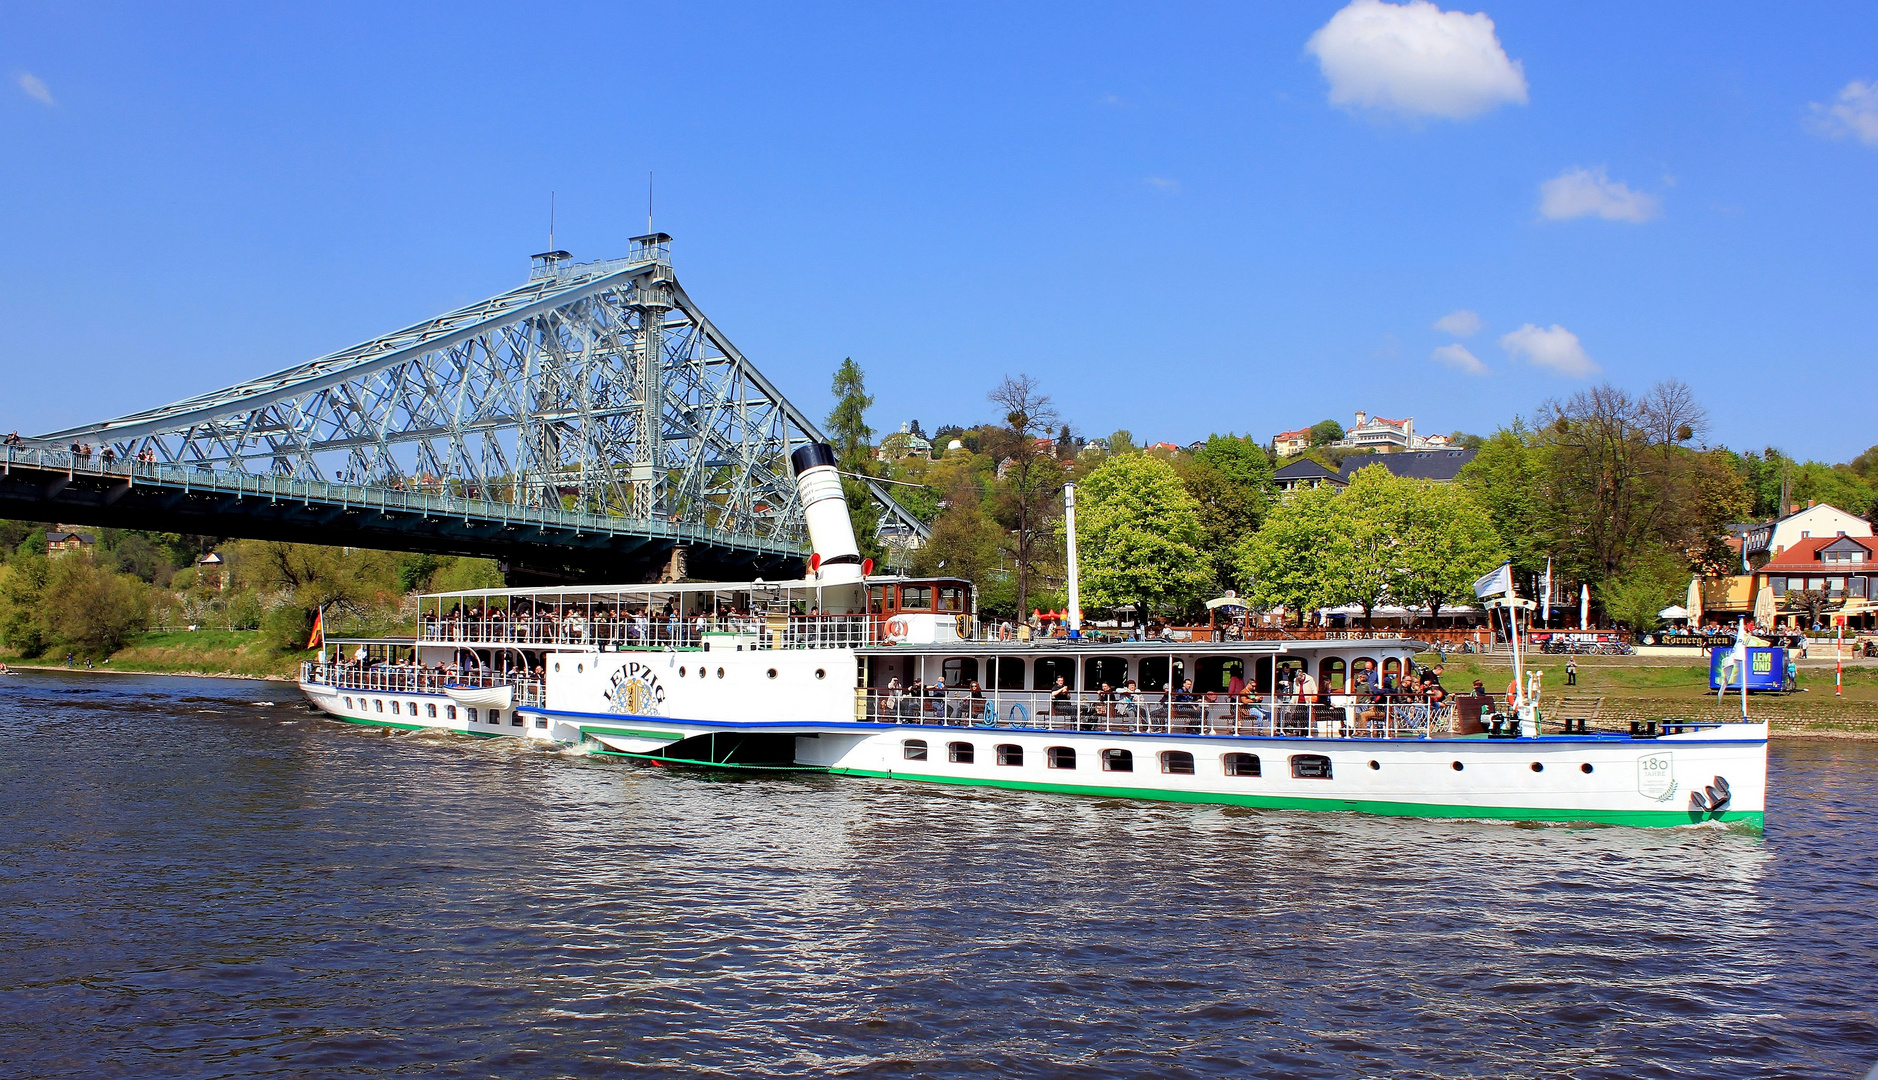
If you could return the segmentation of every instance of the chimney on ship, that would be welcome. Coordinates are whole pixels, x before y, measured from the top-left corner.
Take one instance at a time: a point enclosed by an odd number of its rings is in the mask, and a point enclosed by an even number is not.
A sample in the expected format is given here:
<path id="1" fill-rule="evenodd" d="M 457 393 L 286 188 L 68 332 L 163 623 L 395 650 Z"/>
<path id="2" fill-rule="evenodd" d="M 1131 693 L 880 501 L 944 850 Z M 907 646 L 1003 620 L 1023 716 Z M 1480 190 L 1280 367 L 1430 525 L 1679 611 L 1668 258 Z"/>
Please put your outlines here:
<path id="1" fill-rule="evenodd" d="M 860 583 L 863 579 L 862 562 L 841 484 L 835 451 L 826 443 L 809 443 L 793 451 L 791 459 L 815 556 L 810 578 L 823 586 Z"/>

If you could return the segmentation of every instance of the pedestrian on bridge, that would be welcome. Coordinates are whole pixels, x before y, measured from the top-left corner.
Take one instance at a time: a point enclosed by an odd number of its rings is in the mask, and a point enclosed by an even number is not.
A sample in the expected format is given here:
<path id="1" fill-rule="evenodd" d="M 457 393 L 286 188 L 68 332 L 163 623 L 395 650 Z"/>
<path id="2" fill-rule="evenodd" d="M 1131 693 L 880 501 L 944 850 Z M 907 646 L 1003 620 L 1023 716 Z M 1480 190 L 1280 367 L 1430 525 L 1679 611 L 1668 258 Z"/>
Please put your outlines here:
<path id="1" fill-rule="evenodd" d="M 1568 657 L 1566 668 L 1566 685 L 1569 687 L 1577 685 L 1577 678 L 1578 670 L 1574 657 Z"/>

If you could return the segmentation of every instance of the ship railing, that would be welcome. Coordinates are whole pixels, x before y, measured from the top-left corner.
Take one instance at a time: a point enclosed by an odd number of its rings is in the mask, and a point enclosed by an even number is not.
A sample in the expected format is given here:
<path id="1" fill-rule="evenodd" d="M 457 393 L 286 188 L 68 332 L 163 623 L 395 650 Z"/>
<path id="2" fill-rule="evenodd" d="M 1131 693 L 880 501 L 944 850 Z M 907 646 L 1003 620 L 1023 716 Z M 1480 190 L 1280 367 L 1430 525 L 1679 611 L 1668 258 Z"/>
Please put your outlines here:
<path id="1" fill-rule="evenodd" d="M 349 663 L 325 664 L 308 661 L 301 665 L 301 679 L 303 683 L 341 689 L 398 693 L 445 694 L 446 687 L 495 688 L 513 685 L 515 705 L 539 705 L 543 699 L 543 680 L 515 673 L 479 671 L 451 673 L 401 664 L 382 664 L 367 666 Z"/>
<path id="2" fill-rule="evenodd" d="M 1421 700 L 1357 699 L 1346 695 L 1331 695 L 1329 702 L 1304 702 L 1278 695 L 1265 695 L 1250 701 L 1216 700 L 1170 701 L 1161 691 L 1134 695 L 1087 691 L 1053 694 L 1047 691 L 942 689 L 864 688 L 856 690 L 856 721 L 921 726 L 973 727 L 1131 734 L 1164 734 L 1341 738 L 1428 738 L 1449 733 L 1454 707 Z"/>
<path id="3" fill-rule="evenodd" d="M 596 648 L 619 651 L 682 649 L 702 649 L 717 635 L 737 635 L 743 648 L 756 650 L 854 648 L 876 642 L 876 619 L 866 615 L 784 615 L 674 619 L 659 617 L 561 615 L 523 615 L 512 617 L 429 618 L 420 623 L 417 636 L 420 643 L 474 645 L 494 644 L 543 647 Z"/>

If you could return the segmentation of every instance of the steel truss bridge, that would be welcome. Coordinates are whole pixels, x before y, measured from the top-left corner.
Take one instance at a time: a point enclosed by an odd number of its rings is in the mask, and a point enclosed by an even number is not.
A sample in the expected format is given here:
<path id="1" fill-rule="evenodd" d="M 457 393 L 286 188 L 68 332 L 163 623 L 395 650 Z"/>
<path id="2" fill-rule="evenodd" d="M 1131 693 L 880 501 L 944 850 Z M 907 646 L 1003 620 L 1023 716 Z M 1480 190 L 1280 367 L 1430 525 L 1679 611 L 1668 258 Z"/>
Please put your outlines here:
<path id="1" fill-rule="evenodd" d="M 645 581 L 685 564 L 691 577 L 726 579 L 796 574 L 808 547 L 788 455 L 797 445 L 824 437 L 734 346 L 684 291 L 671 270 L 668 235 L 635 237 L 627 259 L 577 264 L 560 250 L 537 255 L 527 283 L 497 296 L 271 375 L 140 413 L 49 433 L 6 447 L 0 466 L 0 517 L 496 558 L 514 579 Z M 883 512 L 924 535 L 926 529 L 869 479 Z"/>

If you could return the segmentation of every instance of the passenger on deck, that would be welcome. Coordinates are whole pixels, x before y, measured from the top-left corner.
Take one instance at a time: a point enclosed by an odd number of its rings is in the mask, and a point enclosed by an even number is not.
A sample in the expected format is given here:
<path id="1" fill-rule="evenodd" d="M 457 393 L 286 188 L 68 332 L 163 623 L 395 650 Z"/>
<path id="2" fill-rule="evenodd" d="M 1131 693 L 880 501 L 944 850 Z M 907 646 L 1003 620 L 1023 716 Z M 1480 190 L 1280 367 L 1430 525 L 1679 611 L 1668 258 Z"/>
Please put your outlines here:
<path id="1" fill-rule="evenodd" d="M 1075 712 L 1073 695 L 1063 676 L 1058 676 L 1050 694 L 1050 714 L 1055 717 L 1073 717 Z"/>
<path id="2" fill-rule="evenodd" d="M 1141 713 L 1137 683 L 1132 679 L 1127 681 L 1117 696 L 1117 715 L 1125 721 L 1123 728 L 1139 728 L 1138 720 Z"/>
<path id="3" fill-rule="evenodd" d="M 1183 682 L 1180 687 L 1173 695 L 1173 715 L 1185 720 L 1197 720 L 1201 713 L 1196 703 L 1193 681 L 1189 679 Z"/>

